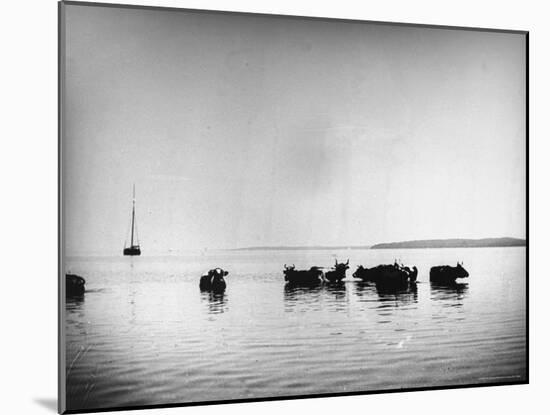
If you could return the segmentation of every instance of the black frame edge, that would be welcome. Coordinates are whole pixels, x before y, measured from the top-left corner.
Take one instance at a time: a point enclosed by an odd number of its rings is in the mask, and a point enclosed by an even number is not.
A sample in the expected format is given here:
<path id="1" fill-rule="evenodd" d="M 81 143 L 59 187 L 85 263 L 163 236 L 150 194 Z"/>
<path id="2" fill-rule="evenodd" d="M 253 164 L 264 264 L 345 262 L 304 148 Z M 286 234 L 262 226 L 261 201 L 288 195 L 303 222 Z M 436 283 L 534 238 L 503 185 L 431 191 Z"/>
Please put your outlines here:
<path id="1" fill-rule="evenodd" d="M 63 128 L 64 82 L 65 70 L 65 2 L 62 1 L 58 3 L 58 69 L 57 73 L 58 81 L 57 95 L 58 117 L 58 135 L 57 139 L 58 151 L 57 199 L 58 199 L 58 252 L 57 289 L 58 297 L 57 301 L 58 311 L 58 381 L 57 412 L 61 414 L 66 412 L 66 351 L 65 347 L 66 343 L 65 328 L 65 312 L 64 308 L 65 288 L 63 273 L 64 244 L 63 239 L 64 228 L 63 213 L 63 192 L 62 179 L 63 165 L 62 161 L 63 155 L 63 148 L 62 144 Z"/>
<path id="2" fill-rule="evenodd" d="M 525 34 L 525 101 L 525 129 L 526 169 L 526 190 L 525 194 L 526 202 L 526 216 L 525 220 L 526 226 L 526 383 L 529 383 L 529 366 L 530 362 L 529 343 L 529 307 L 530 303 L 529 298 L 530 281 L 529 266 L 530 252 L 529 247 L 530 243 L 529 234 L 529 179 L 529 130 L 530 118 L 529 103 L 530 95 L 529 91 L 530 87 L 529 80 L 529 61 L 530 57 L 529 52 L 529 30 Z"/>

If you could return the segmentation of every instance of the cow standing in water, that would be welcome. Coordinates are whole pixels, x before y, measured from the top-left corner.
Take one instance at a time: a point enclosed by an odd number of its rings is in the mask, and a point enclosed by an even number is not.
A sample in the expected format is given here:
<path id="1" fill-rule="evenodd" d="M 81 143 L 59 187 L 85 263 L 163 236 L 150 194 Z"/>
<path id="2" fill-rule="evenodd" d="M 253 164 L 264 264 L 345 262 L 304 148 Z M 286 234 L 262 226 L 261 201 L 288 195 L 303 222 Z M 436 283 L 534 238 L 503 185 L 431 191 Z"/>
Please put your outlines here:
<path id="1" fill-rule="evenodd" d="M 395 261 L 394 264 L 385 264 L 370 268 L 365 268 L 361 264 L 353 274 L 353 277 L 369 282 L 373 282 L 380 285 L 400 287 L 405 286 L 410 283 L 415 283 L 417 278 L 418 270 L 416 266 L 413 266 L 412 269 L 407 266 L 403 266 Z"/>
<path id="2" fill-rule="evenodd" d="M 223 277 L 228 275 L 228 271 L 224 271 L 224 270 L 220 268 L 216 268 L 209 271 L 207 275 L 203 275 L 200 280 L 200 289 L 204 291 L 223 292 L 226 287 L 226 283 Z"/>
<path id="3" fill-rule="evenodd" d="M 430 281 L 433 282 L 443 284 L 452 284 L 456 283 L 456 279 L 461 278 L 465 278 L 469 276 L 469 274 L 466 270 L 462 265 L 462 264 L 457 262 L 457 267 L 452 267 L 447 265 L 441 266 L 435 266 L 430 269 Z"/>
<path id="4" fill-rule="evenodd" d="M 349 258 L 346 263 L 338 263 L 336 258 L 335 263 L 335 264 L 332 270 L 328 271 L 325 273 L 325 277 L 328 282 L 336 283 L 339 282 L 346 277 L 346 271 L 349 267 Z"/>
<path id="5" fill-rule="evenodd" d="M 85 290 L 85 282 L 84 278 L 74 274 L 66 274 L 66 296 L 70 297 L 71 296 L 80 296 L 84 294 Z"/>
<path id="6" fill-rule="evenodd" d="M 296 270 L 294 265 L 288 267 L 285 263 L 283 272 L 286 280 L 290 285 L 309 286 L 316 285 L 322 282 L 323 272 L 319 267 L 315 266 L 311 267 L 309 270 Z"/>
<path id="7" fill-rule="evenodd" d="M 402 266 L 403 272 L 404 270 L 407 274 L 410 282 L 414 283 L 417 280 L 418 270 L 416 266 L 413 266 L 412 269 L 407 266 Z"/>

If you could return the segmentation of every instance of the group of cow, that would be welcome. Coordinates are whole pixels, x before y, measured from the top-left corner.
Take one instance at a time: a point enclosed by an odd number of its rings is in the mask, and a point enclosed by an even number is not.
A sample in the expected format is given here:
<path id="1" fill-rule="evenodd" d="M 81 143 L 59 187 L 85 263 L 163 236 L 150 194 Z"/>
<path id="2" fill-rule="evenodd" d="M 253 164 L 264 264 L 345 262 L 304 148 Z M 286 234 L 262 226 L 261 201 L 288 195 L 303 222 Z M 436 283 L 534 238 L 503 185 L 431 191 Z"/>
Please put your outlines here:
<path id="1" fill-rule="evenodd" d="M 411 268 L 395 261 L 394 264 L 384 264 L 369 268 L 360 265 L 352 275 L 355 278 L 367 282 L 371 282 L 381 287 L 394 288 L 401 288 L 416 283 L 418 272 L 416 265 Z M 312 286 L 324 283 L 335 284 L 341 283 L 346 276 L 346 272 L 349 267 L 349 260 L 340 263 L 336 260 L 334 266 L 325 272 L 323 267 L 314 266 L 306 270 L 299 270 L 293 265 L 288 266 L 285 263 L 283 272 L 284 278 L 288 285 L 297 286 Z M 430 272 L 430 282 L 449 285 L 455 284 L 457 279 L 465 278 L 470 276 L 461 262 L 454 267 L 447 265 L 431 267 Z M 228 275 L 228 271 L 216 267 L 201 277 L 199 286 L 201 290 L 208 291 L 223 292 L 227 286 L 224 277 Z"/>
<path id="2" fill-rule="evenodd" d="M 352 276 L 363 281 L 375 283 L 378 287 L 395 288 L 402 288 L 415 283 L 419 272 L 416 266 L 410 268 L 395 261 L 394 264 L 384 264 L 369 268 L 359 266 Z M 349 259 L 345 262 L 340 263 L 336 260 L 334 266 L 325 272 L 323 267 L 313 266 L 307 270 L 297 270 L 294 265 L 288 266 L 285 263 L 283 272 L 285 281 L 291 286 L 312 286 L 324 283 L 339 284 L 346 276 L 346 272 L 349 267 Z M 438 284 L 449 285 L 455 284 L 457 279 L 465 278 L 469 275 L 461 262 L 454 267 L 446 265 L 431 267 L 430 272 L 430 281 Z M 226 288 L 226 283 L 224 277 L 228 275 L 228 271 L 218 268 L 214 268 L 205 275 L 201 276 L 199 286 L 204 291 L 223 292 Z M 66 296 L 81 296 L 85 290 L 85 281 L 82 277 L 72 274 L 66 274 Z"/>
<path id="3" fill-rule="evenodd" d="M 360 265 L 352 275 L 355 278 L 364 281 L 386 286 L 401 287 L 416 282 L 418 271 L 416 265 L 411 268 L 395 261 L 393 264 L 384 264 L 369 268 Z M 313 266 L 308 270 L 296 270 L 294 265 L 290 266 L 284 266 L 285 281 L 294 285 L 311 285 L 324 282 L 333 283 L 340 283 L 346 276 L 346 271 L 349 267 L 349 261 L 339 263 L 336 261 L 334 266 L 327 272 L 323 272 L 322 268 Z M 454 284 L 457 279 L 468 277 L 469 275 L 460 262 L 454 267 L 446 265 L 432 267 L 430 270 L 430 281 L 442 284 Z"/>

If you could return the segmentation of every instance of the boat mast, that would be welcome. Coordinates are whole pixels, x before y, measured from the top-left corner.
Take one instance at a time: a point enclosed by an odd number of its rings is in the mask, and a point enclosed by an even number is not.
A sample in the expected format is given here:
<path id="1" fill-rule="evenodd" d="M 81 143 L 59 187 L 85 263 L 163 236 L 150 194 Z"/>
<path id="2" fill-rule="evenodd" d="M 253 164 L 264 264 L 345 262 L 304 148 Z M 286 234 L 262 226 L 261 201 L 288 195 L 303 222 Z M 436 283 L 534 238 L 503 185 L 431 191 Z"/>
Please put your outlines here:
<path id="1" fill-rule="evenodd" d="M 133 198 L 132 215 L 131 234 L 131 243 L 130 247 L 133 247 L 134 245 L 133 241 L 134 231 L 135 212 L 135 183 L 133 186 Z"/>

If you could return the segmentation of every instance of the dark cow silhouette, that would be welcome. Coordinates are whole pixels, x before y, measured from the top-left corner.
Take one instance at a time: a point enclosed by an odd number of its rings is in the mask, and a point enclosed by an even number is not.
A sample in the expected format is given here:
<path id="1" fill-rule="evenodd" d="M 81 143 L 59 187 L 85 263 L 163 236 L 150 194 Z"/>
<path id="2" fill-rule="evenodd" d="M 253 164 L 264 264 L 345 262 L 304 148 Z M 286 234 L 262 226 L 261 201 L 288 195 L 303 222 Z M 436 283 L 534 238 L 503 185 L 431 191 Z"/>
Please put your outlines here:
<path id="1" fill-rule="evenodd" d="M 207 275 L 201 276 L 200 282 L 199 286 L 201 290 L 206 291 L 223 292 L 226 287 L 226 283 L 223 277 L 228 275 L 228 271 L 224 271 L 224 270 L 220 268 L 216 268 L 209 271 Z"/>
<path id="2" fill-rule="evenodd" d="M 78 296 L 84 294 L 85 290 L 85 279 L 77 275 L 73 274 L 66 274 L 66 296 Z"/>
<path id="3" fill-rule="evenodd" d="M 336 261 L 335 259 L 335 264 L 331 270 L 326 272 L 325 275 L 326 280 L 330 282 L 339 282 L 346 277 L 346 271 L 349 267 L 349 259 L 344 263 L 338 263 L 337 259 Z"/>
<path id="4" fill-rule="evenodd" d="M 457 278 L 465 278 L 469 276 L 469 274 L 463 266 L 462 264 L 457 262 L 456 267 L 452 267 L 447 265 L 441 266 L 435 266 L 430 269 L 430 281 L 442 284 L 451 284 L 455 283 Z"/>
<path id="5" fill-rule="evenodd" d="M 405 266 L 401 268 L 408 274 L 409 278 L 409 282 L 416 282 L 418 273 L 418 270 L 416 266 L 413 266 L 412 269 L 406 266 Z"/>
<path id="6" fill-rule="evenodd" d="M 406 287 L 407 284 L 415 282 L 417 277 L 418 271 L 415 265 L 412 270 L 408 267 L 406 267 L 395 262 L 393 265 L 385 264 L 370 268 L 365 268 L 361 264 L 353 274 L 353 277 L 364 281 L 373 282 L 380 288 L 395 288 Z"/>
<path id="7" fill-rule="evenodd" d="M 320 268 L 316 266 L 312 266 L 309 270 L 296 270 L 294 265 L 287 267 L 285 263 L 283 272 L 285 276 L 285 281 L 292 285 L 296 285 L 309 286 L 318 284 L 322 282 L 323 272 Z"/>

